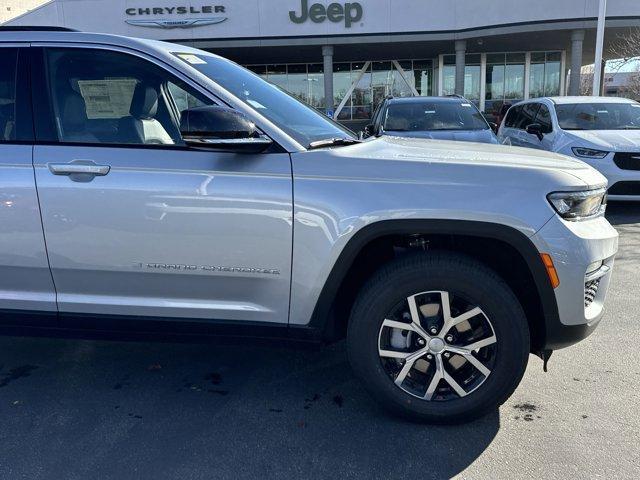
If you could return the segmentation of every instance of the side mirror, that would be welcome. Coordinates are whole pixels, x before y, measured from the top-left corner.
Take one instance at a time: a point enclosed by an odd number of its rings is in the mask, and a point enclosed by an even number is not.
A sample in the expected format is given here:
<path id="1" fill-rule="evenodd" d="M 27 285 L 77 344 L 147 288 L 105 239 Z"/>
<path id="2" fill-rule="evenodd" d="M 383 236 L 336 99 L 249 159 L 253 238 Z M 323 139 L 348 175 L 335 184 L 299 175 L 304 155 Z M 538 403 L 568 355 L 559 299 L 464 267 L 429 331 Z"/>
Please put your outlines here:
<path id="1" fill-rule="evenodd" d="M 489 125 L 492 130 L 495 134 L 497 134 L 499 129 L 499 125 L 497 123 L 493 122 L 488 122 Z"/>
<path id="2" fill-rule="evenodd" d="M 369 137 L 375 135 L 375 125 L 373 124 L 369 124 L 365 127 L 364 132 L 364 137 Z"/>
<path id="3" fill-rule="evenodd" d="M 273 143 L 270 139 L 259 134 L 254 123 L 249 120 L 244 114 L 233 109 L 217 106 L 205 106 L 188 109 L 182 112 L 180 122 L 180 132 L 184 141 L 188 145 L 228 152 L 245 153 L 259 153 L 267 149 Z"/>
<path id="4" fill-rule="evenodd" d="M 535 123 L 527 126 L 525 130 L 527 134 L 536 135 L 540 141 L 543 139 L 544 135 L 542 131 L 542 126 L 539 124 Z"/>

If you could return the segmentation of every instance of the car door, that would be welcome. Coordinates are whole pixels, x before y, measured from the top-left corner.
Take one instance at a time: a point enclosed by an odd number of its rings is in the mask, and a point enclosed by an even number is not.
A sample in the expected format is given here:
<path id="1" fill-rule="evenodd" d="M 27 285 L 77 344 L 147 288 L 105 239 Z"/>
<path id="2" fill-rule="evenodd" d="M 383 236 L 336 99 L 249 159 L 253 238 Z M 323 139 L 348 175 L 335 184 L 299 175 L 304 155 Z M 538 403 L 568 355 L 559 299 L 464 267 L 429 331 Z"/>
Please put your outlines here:
<path id="1" fill-rule="evenodd" d="M 288 319 L 292 241 L 292 180 L 290 158 L 287 153 L 237 154 L 190 148 L 183 143 L 178 127 L 179 113 L 186 108 L 216 103 L 188 79 L 141 54 L 113 48 L 92 47 L 74 48 L 53 47 L 40 49 L 34 69 L 38 145 L 34 149 L 35 172 L 52 274 L 57 290 L 60 313 L 124 315 L 186 319 L 287 323 Z"/>
<path id="2" fill-rule="evenodd" d="M 0 44 L 0 312 L 8 313 L 14 321 L 17 312 L 50 312 L 54 314 L 50 321 L 55 322 L 55 292 L 48 265 L 32 164 L 33 136 L 33 124 L 28 83 L 29 47 L 24 44 Z"/>
<path id="3" fill-rule="evenodd" d="M 520 141 L 519 132 L 516 126 L 518 124 L 522 110 L 522 105 L 515 105 L 509 109 L 503 123 L 500 127 L 498 138 L 501 143 L 509 145 L 518 146 L 520 145 Z"/>
<path id="4" fill-rule="evenodd" d="M 527 133 L 526 128 L 530 125 L 536 123 L 536 117 L 541 104 L 536 102 L 523 104 L 522 112 L 517 126 L 519 131 L 520 145 L 524 147 L 539 149 L 541 148 L 541 140 L 534 134 Z"/>
<path id="5" fill-rule="evenodd" d="M 541 125 L 541 130 L 544 136 L 542 140 L 539 141 L 538 148 L 548 151 L 553 151 L 555 145 L 557 134 L 556 130 L 553 127 L 553 121 L 550 109 L 546 104 L 541 103 L 536 116 L 534 123 L 537 123 Z"/>

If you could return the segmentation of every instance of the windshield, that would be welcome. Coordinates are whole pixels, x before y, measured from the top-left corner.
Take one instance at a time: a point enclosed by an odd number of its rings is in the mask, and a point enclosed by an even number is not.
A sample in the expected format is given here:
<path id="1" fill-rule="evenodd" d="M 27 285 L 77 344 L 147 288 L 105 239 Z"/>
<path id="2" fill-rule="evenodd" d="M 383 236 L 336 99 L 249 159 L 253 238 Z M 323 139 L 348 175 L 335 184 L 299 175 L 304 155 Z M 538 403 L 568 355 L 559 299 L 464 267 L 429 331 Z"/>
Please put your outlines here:
<path id="1" fill-rule="evenodd" d="M 323 115 L 311 107 L 304 104 L 275 86 L 263 80 L 258 76 L 246 69 L 230 61 L 202 52 L 196 54 L 179 52 L 174 54 L 189 65 L 202 73 L 275 124 L 301 144 L 308 147 L 313 142 L 335 138 L 343 138 L 356 139 L 355 135 L 349 130 Z"/>
<path id="2" fill-rule="evenodd" d="M 583 104 L 566 104 L 556 105 L 556 110 L 560 127 L 565 130 L 617 130 L 640 129 L 640 104 L 636 103 L 587 103 Z"/>
<path id="3" fill-rule="evenodd" d="M 473 105 L 465 101 L 448 101 L 397 103 L 391 103 L 386 110 L 383 122 L 383 128 L 387 131 L 428 131 L 451 130 L 484 130 L 490 128 L 483 116 Z"/>

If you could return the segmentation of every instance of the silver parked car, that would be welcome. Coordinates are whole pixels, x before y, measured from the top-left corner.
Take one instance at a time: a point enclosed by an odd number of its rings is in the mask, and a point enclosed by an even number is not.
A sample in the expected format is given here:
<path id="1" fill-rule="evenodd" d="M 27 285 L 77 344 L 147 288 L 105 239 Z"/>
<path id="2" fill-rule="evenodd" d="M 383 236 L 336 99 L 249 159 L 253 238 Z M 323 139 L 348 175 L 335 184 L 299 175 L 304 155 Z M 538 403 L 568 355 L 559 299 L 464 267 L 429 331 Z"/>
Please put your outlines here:
<path id="1" fill-rule="evenodd" d="M 459 96 L 449 96 L 447 97 L 421 97 L 387 98 L 377 107 L 372 123 L 365 128 L 364 137 L 386 135 L 404 137 L 473 142 L 495 144 L 499 142 L 491 126 L 474 104 Z"/>
<path id="2" fill-rule="evenodd" d="M 2 29 L 0 35 L 0 317 L 6 334 L 138 332 L 206 337 L 229 336 L 325 344 L 346 337 L 352 368 L 375 398 L 391 411 L 425 422 L 459 422 L 474 418 L 503 404 L 520 382 L 531 352 L 547 360 L 551 352 L 586 338 L 601 321 L 619 236 L 604 217 L 606 178 L 584 163 L 551 153 L 489 145 L 390 137 L 360 142 L 352 133 L 239 66 L 216 55 L 175 44 L 54 29 Z"/>
<path id="3" fill-rule="evenodd" d="M 627 200 L 640 201 L 640 103 L 628 99 L 607 97 L 554 97 L 534 99 L 519 103 L 510 108 L 500 128 L 498 136 L 502 143 L 546 150 L 575 157 L 598 169 L 609 181 L 609 198 L 613 200 Z"/>

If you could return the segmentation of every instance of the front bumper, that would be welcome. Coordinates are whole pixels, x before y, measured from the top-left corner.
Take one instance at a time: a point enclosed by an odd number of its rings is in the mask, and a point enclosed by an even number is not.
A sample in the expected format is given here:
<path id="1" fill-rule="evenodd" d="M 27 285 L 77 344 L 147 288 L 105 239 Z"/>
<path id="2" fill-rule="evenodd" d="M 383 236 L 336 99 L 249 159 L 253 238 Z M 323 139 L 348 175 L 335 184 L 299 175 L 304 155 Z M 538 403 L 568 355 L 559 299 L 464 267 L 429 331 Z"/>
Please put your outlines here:
<path id="1" fill-rule="evenodd" d="M 540 252 L 550 254 L 561 282 L 554 291 L 558 312 L 558 318 L 546 318 L 545 350 L 555 350 L 574 344 L 590 335 L 603 317 L 605 301 L 613 269 L 615 255 L 618 249 L 618 234 L 604 217 L 580 222 L 568 222 L 556 215 L 531 238 Z"/>
<path id="2" fill-rule="evenodd" d="M 640 201 L 640 169 L 635 170 L 619 168 L 614 159 L 616 152 L 611 152 L 603 159 L 595 160 L 587 160 L 578 158 L 596 169 L 607 178 L 610 191 L 608 196 L 609 200 L 616 201 Z M 617 194 L 617 191 L 622 193 Z"/>

